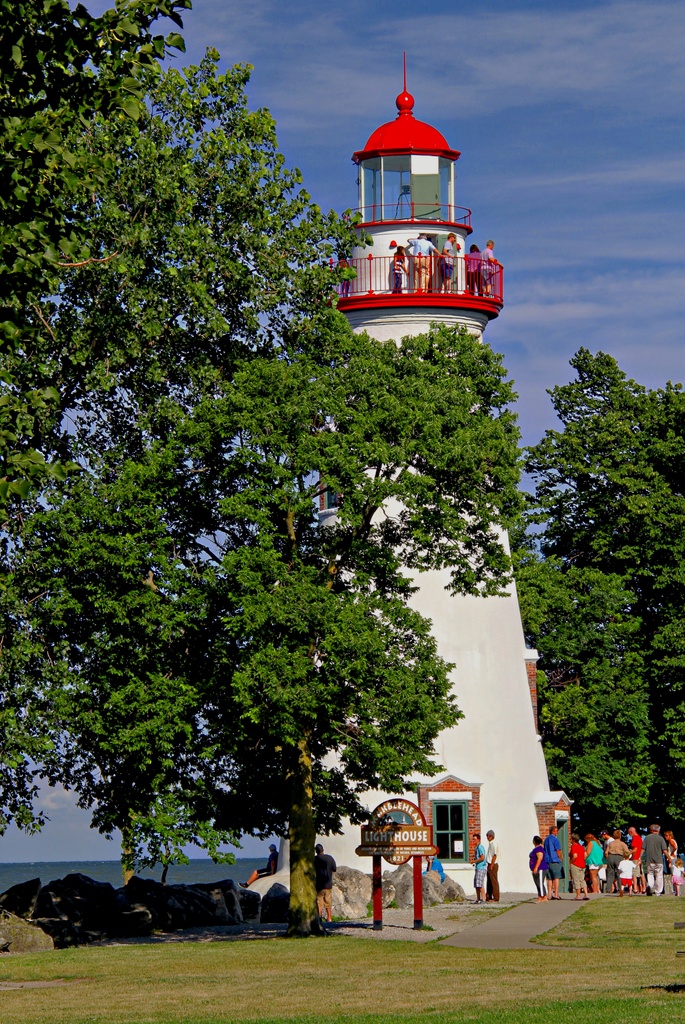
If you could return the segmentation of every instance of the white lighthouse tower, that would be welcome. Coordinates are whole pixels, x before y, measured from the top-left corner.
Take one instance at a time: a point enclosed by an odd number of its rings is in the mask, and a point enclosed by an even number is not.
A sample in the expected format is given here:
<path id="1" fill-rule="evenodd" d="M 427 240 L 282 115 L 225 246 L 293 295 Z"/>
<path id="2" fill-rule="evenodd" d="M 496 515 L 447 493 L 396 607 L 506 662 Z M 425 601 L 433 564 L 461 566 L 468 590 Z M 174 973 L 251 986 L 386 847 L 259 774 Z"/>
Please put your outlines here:
<path id="1" fill-rule="evenodd" d="M 536 651 L 526 650 L 515 585 L 502 597 L 454 596 L 447 591 L 448 571 L 419 573 L 412 603 L 432 624 L 440 655 L 455 666 L 452 685 L 465 718 L 437 738 L 436 750 L 444 771 L 420 787 L 418 797 L 427 820 L 433 824 L 435 841 L 446 872 L 472 892 L 474 833 L 494 830 L 500 849 L 499 882 L 504 891 L 533 889 L 527 859 L 535 833 L 546 836 L 550 825 L 558 824 L 564 846 L 567 840 L 570 802 L 563 792 L 550 792 L 544 757 L 537 729 Z M 372 247 L 355 249 L 349 262 L 357 277 L 341 287 L 339 306 L 353 328 L 389 343 L 427 331 L 432 323 L 462 326 L 481 338 L 489 321 L 499 315 L 503 305 L 503 268 L 495 262 L 481 262 L 477 253 L 470 257 L 471 211 L 455 204 L 455 166 L 460 155 L 434 127 L 413 117 L 414 99 L 407 91 L 405 85 L 397 100 L 398 116 L 372 133 L 364 148 L 352 156 L 358 168 L 360 231 L 373 239 Z M 325 847 L 340 863 L 369 871 L 369 862 L 355 855 L 360 829 L 348 825 L 345 835 L 324 838 Z M 394 259 L 399 245 L 407 248 L 404 268 Z M 367 794 L 371 808 L 388 794 Z M 451 235 L 451 255 L 441 256 Z"/>

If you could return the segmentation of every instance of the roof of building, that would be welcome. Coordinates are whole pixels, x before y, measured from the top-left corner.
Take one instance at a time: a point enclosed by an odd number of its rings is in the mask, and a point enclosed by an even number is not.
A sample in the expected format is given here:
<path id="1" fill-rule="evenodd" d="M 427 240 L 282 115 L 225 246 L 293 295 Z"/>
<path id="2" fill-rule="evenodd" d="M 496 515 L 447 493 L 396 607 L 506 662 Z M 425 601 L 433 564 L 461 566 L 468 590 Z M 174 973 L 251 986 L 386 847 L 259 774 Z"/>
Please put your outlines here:
<path id="1" fill-rule="evenodd" d="M 444 156 L 455 161 L 460 156 L 460 152 L 450 148 L 446 139 L 436 128 L 415 118 L 413 114 L 414 98 L 405 88 L 396 98 L 398 114 L 395 120 L 385 123 L 375 130 L 369 138 L 364 149 L 353 154 L 353 158 L 355 162 L 385 153 L 419 153 Z"/>

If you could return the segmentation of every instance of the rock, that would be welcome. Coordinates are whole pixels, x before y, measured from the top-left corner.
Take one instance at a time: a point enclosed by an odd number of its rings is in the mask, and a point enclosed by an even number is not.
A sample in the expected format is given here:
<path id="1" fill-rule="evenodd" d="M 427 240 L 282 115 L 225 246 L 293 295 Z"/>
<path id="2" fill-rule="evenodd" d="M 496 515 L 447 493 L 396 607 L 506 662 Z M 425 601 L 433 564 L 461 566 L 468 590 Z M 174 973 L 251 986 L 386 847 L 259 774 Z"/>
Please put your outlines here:
<path id="1" fill-rule="evenodd" d="M 14 953 L 36 952 L 54 949 L 55 944 L 51 936 L 40 927 L 33 925 L 19 916 L 4 911 L 0 913 L 0 951 Z"/>
<path id="2" fill-rule="evenodd" d="M 72 924 L 66 917 L 35 917 L 32 923 L 51 937 L 55 948 L 65 948 L 78 945 L 86 941 L 81 929 Z"/>
<path id="3" fill-rule="evenodd" d="M 65 892 L 61 880 L 54 880 L 40 890 L 34 912 L 33 923 L 53 938 L 55 948 L 64 948 L 77 945 L 86 940 L 82 933 L 83 919 L 81 906 Z"/>
<path id="4" fill-rule="evenodd" d="M 75 873 L 50 882 L 39 891 L 32 920 L 51 935 L 57 948 L 95 941 L 109 934 L 124 935 L 121 919 L 122 913 L 130 912 L 131 908 L 127 901 L 122 901 L 117 892 L 109 883 L 99 882 L 83 874 Z"/>
<path id="5" fill-rule="evenodd" d="M 132 908 L 147 909 L 151 916 L 153 928 L 165 931 L 172 931 L 185 928 L 237 923 L 238 917 L 229 913 L 222 888 L 216 883 L 190 885 L 178 884 L 165 886 L 153 879 L 133 876 L 125 887 L 118 891 Z"/>
<path id="6" fill-rule="evenodd" d="M 215 902 L 217 919 L 216 923 L 233 924 L 242 922 L 242 913 L 238 899 L 235 884 L 230 879 L 223 882 L 203 883 L 196 883 L 192 885 L 191 889 L 205 893 Z M 228 908 L 231 903 L 232 910 Z"/>
<path id="7" fill-rule="evenodd" d="M 235 882 L 231 879 L 227 879 L 209 883 L 195 884 L 194 887 L 212 893 L 218 890 L 223 896 L 227 912 L 234 921 L 228 923 L 242 923 L 244 918 L 240 901 L 240 891 Z M 262 900 L 260 895 L 257 908 Z M 257 892 L 252 895 L 259 895 Z"/>
<path id="8" fill-rule="evenodd" d="M 258 891 L 240 888 L 237 894 L 243 921 L 260 921 L 262 897 Z"/>
<path id="9" fill-rule="evenodd" d="M 190 926 L 186 910 L 176 897 L 172 886 L 163 886 L 153 879 L 143 878 L 134 875 L 119 892 L 132 907 L 147 909 L 151 916 L 152 928 L 163 931 L 172 931 Z"/>
<path id="10" fill-rule="evenodd" d="M 187 922 L 186 927 L 208 926 L 222 924 L 236 924 L 235 919 L 229 915 L 222 891 L 210 884 L 204 885 L 185 885 L 177 884 L 165 887 L 170 891 L 172 897 L 183 907 Z"/>
<path id="11" fill-rule="evenodd" d="M 371 877 L 358 870 L 344 866 L 339 866 L 333 877 L 332 898 L 332 911 L 334 916 L 349 919 L 363 918 L 368 916 L 368 906 L 372 897 Z"/>
<path id="12" fill-rule="evenodd" d="M 386 871 L 384 875 L 384 881 L 388 882 L 394 886 L 395 892 L 395 902 L 400 909 L 405 909 L 413 904 L 413 871 L 411 863 L 399 866 L 395 871 Z"/>
<path id="13" fill-rule="evenodd" d="M 383 908 L 388 908 L 391 904 L 396 907 L 396 891 L 393 882 L 384 878 L 382 881 L 382 889 L 383 897 L 382 904 Z"/>
<path id="14" fill-rule="evenodd" d="M 230 879 L 219 883 L 162 886 L 159 882 L 134 876 L 126 886 L 117 890 L 108 883 L 100 882 L 81 874 L 75 873 L 53 881 L 40 889 L 38 880 L 29 885 L 14 887 L 5 894 L 6 902 L 26 913 L 32 912 L 32 922 L 50 936 L 58 948 L 96 941 L 107 936 L 118 937 L 147 935 L 154 929 L 169 931 L 190 927 L 236 923 L 244 918 L 237 888 Z M 248 900 L 255 909 L 254 917 L 259 915 L 260 898 L 258 893 L 249 893 Z"/>
<path id="15" fill-rule="evenodd" d="M 288 917 L 290 894 L 287 888 L 279 883 L 274 883 L 269 889 L 261 901 L 261 908 L 260 919 L 262 923 L 287 923 Z"/>
<path id="16" fill-rule="evenodd" d="M 149 935 L 153 929 L 153 916 L 147 907 L 135 905 L 127 905 L 129 909 L 122 909 L 112 921 L 106 932 L 112 937 L 135 937 Z"/>
<path id="17" fill-rule="evenodd" d="M 428 872 L 422 876 L 422 889 L 424 906 L 434 906 L 447 901 L 455 901 L 464 898 L 464 893 L 460 886 L 448 879 L 444 883 L 440 883 L 440 875 L 436 872 Z M 400 909 L 405 909 L 413 905 L 414 900 L 413 883 L 413 866 L 411 862 L 399 867 L 394 871 L 385 871 L 384 876 L 384 886 L 393 884 L 395 891 L 395 902 Z"/>
<path id="18" fill-rule="evenodd" d="M 33 917 L 37 898 L 41 887 L 40 877 L 12 886 L 0 895 L 0 909 L 12 915 L 27 919 Z"/>
<path id="19" fill-rule="evenodd" d="M 422 876 L 422 890 L 424 907 L 438 905 L 444 902 L 444 893 L 438 872 L 430 872 Z M 413 901 L 413 891 L 412 893 L 412 903 Z"/>
<path id="20" fill-rule="evenodd" d="M 463 902 L 466 898 L 464 890 L 461 886 L 447 875 L 441 885 L 441 890 L 443 894 L 443 899 L 445 903 L 454 902 Z"/>

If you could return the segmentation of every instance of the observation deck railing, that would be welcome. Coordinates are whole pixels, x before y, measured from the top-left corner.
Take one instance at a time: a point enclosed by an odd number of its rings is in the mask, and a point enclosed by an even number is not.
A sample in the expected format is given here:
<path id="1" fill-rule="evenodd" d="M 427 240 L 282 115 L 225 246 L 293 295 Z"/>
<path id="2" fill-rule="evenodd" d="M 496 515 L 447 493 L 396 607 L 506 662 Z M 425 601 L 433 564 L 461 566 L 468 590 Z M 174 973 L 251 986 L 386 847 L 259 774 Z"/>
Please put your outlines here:
<path id="1" fill-rule="evenodd" d="M 391 296 L 399 302 L 421 295 L 450 301 L 459 296 L 469 298 L 470 305 L 474 299 L 503 305 L 503 266 L 495 261 L 463 256 L 450 257 L 436 256 L 405 256 L 404 269 L 390 256 L 377 257 L 371 254 L 365 257 L 343 260 L 336 264 L 331 260 L 331 266 L 347 272 L 354 271 L 355 277 L 338 282 L 337 289 L 340 302 L 378 295 Z"/>
<path id="2" fill-rule="evenodd" d="M 417 222 L 432 221 L 453 226 L 463 226 L 471 229 L 471 209 L 450 204 L 415 202 L 404 196 L 394 202 L 360 207 L 357 212 L 361 214 L 363 223 L 400 222 Z"/>

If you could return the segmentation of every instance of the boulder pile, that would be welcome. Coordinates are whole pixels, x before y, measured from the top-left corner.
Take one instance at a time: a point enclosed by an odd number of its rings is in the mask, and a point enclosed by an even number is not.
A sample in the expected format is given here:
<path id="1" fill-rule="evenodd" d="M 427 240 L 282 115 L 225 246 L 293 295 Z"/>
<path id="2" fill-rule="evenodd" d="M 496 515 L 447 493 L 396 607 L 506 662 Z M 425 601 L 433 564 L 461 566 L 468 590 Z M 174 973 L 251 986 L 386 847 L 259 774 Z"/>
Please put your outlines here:
<path id="1" fill-rule="evenodd" d="M 75 872 L 43 886 L 39 878 L 13 886 L 0 895 L 0 948 L 14 952 L 30 943 L 32 931 L 40 930 L 58 948 L 93 942 L 106 938 L 144 936 L 155 930 L 168 931 L 200 926 L 237 924 L 259 916 L 260 894 L 240 889 L 229 879 L 212 883 L 189 885 L 162 885 L 154 880 L 135 876 L 123 887 L 116 889 L 109 883 L 98 881 Z"/>
<path id="2" fill-rule="evenodd" d="M 240 924 L 244 922 L 287 923 L 290 894 L 285 886 L 275 882 L 262 898 L 257 891 L 238 887 L 231 879 L 211 883 L 163 885 L 152 879 L 135 876 L 125 886 L 117 888 L 75 872 L 42 886 L 39 878 L 15 885 L 0 895 L 0 952 L 20 952 L 85 944 L 108 938 L 144 936 L 156 931 L 174 931 L 188 928 Z M 334 918 L 355 919 L 369 917 L 372 894 L 371 875 L 341 865 L 334 876 L 332 902 Z M 403 909 L 413 904 L 413 876 L 411 863 L 383 874 L 383 906 Z M 465 900 L 463 889 L 449 878 L 441 883 L 438 873 L 430 872 L 422 876 L 424 906 Z"/>
<path id="3" fill-rule="evenodd" d="M 368 916 L 372 897 L 372 876 L 351 868 L 340 866 L 335 874 L 332 892 L 332 906 L 334 918 L 353 919 Z M 386 870 L 383 875 L 383 908 L 394 907 L 405 909 L 413 905 L 413 868 L 410 862 L 393 870 Z M 433 906 L 445 903 L 465 901 L 465 893 L 461 886 L 448 877 L 442 883 L 438 872 L 428 872 L 422 876 L 422 886 L 424 906 Z"/>

